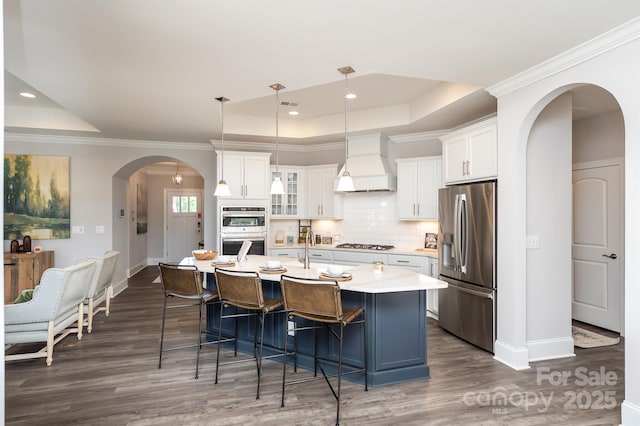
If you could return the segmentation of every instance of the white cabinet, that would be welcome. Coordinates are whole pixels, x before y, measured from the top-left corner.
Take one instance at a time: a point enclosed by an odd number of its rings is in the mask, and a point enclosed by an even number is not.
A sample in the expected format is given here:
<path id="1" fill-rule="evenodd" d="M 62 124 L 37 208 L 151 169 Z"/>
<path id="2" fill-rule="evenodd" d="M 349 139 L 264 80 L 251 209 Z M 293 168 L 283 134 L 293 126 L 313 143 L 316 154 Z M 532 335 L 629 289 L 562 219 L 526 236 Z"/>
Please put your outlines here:
<path id="1" fill-rule="evenodd" d="M 293 219 L 304 217 L 304 181 L 305 167 L 283 166 L 279 166 L 276 174 L 276 166 L 271 166 L 271 181 L 278 175 L 282 181 L 285 192 L 283 195 L 271 195 L 271 218 Z"/>
<path id="2" fill-rule="evenodd" d="M 497 123 L 496 118 L 491 118 L 460 129 L 441 137 L 442 143 L 444 178 L 445 184 L 482 180 L 497 177 Z"/>
<path id="3" fill-rule="evenodd" d="M 267 200 L 269 196 L 270 184 L 270 153 L 250 153 L 231 151 L 224 151 L 224 177 L 230 189 L 231 195 L 228 199 L 244 199 Z M 221 180 L 222 165 L 220 151 L 216 151 L 217 155 L 217 165 L 218 175 L 217 179 Z"/>
<path id="4" fill-rule="evenodd" d="M 311 219 L 342 219 L 342 195 L 334 191 L 334 180 L 337 175 L 338 170 L 337 165 L 310 166 L 306 168 L 306 214 L 306 218 Z"/>
<path id="5" fill-rule="evenodd" d="M 350 265 L 371 264 L 374 262 L 382 262 L 383 264 L 387 264 L 388 260 L 386 253 L 372 252 L 344 251 L 337 250 L 333 252 L 333 260 L 335 264 Z"/>
<path id="6" fill-rule="evenodd" d="M 269 251 L 269 255 L 278 257 L 298 259 L 301 258 L 304 251 L 303 249 L 295 248 L 271 248 Z"/>
<path id="7" fill-rule="evenodd" d="M 432 317 L 438 319 L 439 314 L 438 305 L 438 290 L 427 290 L 427 315 Z M 429 257 L 428 259 L 427 274 L 428 275 L 434 278 L 438 278 L 438 259 Z"/>
<path id="8" fill-rule="evenodd" d="M 397 160 L 397 177 L 398 181 L 397 200 L 398 218 L 402 220 L 438 220 L 438 190 L 442 185 L 442 162 L 441 157 L 426 157 Z"/>
<path id="9" fill-rule="evenodd" d="M 388 264 L 401 267 L 412 270 L 419 273 L 426 274 L 428 258 L 424 256 L 403 255 L 395 254 L 388 254 Z"/>

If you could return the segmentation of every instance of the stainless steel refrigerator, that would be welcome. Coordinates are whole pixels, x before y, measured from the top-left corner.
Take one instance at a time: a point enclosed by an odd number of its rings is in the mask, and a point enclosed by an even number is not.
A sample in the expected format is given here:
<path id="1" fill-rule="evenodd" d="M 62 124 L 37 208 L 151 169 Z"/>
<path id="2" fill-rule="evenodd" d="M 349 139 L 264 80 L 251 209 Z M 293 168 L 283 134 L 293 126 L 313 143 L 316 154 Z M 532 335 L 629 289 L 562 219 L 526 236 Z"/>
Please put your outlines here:
<path id="1" fill-rule="evenodd" d="M 439 290 L 438 298 L 440 327 L 469 342 L 490 352 L 494 352 L 497 287 L 496 283 L 496 228 L 495 224 L 496 198 L 496 183 L 492 181 L 446 187 L 439 190 L 439 222 L 438 245 L 439 278 L 448 282 L 448 288 Z"/>

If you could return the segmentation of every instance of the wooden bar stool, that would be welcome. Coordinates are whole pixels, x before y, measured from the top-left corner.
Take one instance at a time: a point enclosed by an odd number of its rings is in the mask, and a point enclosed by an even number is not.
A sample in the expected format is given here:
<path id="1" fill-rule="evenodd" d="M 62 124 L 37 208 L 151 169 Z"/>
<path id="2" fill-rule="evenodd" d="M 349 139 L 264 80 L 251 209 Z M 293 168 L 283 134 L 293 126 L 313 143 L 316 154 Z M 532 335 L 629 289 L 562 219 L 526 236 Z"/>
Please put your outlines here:
<path id="1" fill-rule="evenodd" d="M 258 317 L 260 326 L 260 337 L 258 341 L 258 320 L 254 324 L 254 357 L 256 364 L 258 377 L 256 399 L 259 399 L 262 368 L 262 359 L 283 356 L 283 352 L 263 357 L 265 315 L 282 312 L 283 301 L 278 299 L 264 297 L 261 280 L 256 272 L 244 272 L 216 269 L 215 273 L 218 292 L 221 300 L 219 331 L 219 341 L 222 336 L 222 321 L 226 318 L 234 318 L 237 325 L 237 319 L 243 317 Z M 220 361 L 220 344 L 217 350 L 215 383 L 217 384 Z M 227 314 L 223 312 L 230 307 L 240 308 L 246 311 Z M 228 364 L 247 361 L 249 359 L 241 359 L 223 363 Z"/>
<path id="2" fill-rule="evenodd" d="M 320 280 L 304 279 L 283 275 L 281 279 L 281 287 L 284 304 L 288 320 L 294 321 L 294 327 L 290 328 L 285 320 L 285 336 L 281 407 L 284 407 L 285 387 L 287 385 L 315 380 L 317 375 L 316 370 L 318 365 L 325 380 L 332 392 L 337 402 L 336 418 L 336 425 L 339 425 L 340 407 L 341 379 L 343 375 L 364 372 L 365 390 L 368 391 L 367 363 L 366 315 L 363 307 L 342 307 L 340 287 L 337 282 L 332 280 Z M 292 332 L 295 337 L 299 331 L 314 330 L 314 378 L 294 381 L 286 383 L 288 333 Z M 343 346 L 344 328 L 355 324 L 362 324 L 363 352 L 363 366 L 356 366 L 345 363 L 351 370 L 343 373 Z M 325 327 L 329 329 L 330 334 L 336 338 L 339 344 L 338 365 L 338 374 L 327 375 L 320 361 L 336 364 L 335 360 L 331 360 L 318 357 L 317 346 L 316 329 Z M 313 322 L 312 326 L 298 327 L 295 323 L 295 318 L 303 318 Z M 337 376 L 337 389 L 333 386 L 329 379 Z"/>
<path id="3" fill-rule="evenodd" d="M 164 348 L 164 337 L 166 314 L 169 309 L 199 306 L 199 324 L 198 339 L 196 344 L 197 348 L 196 371 L 195 378 L 198 379 L 200 350 L 203 344 L 214 344 L 221 340 L 202 343 L 202 333 L 207 334 L 205 329 L 203 333 L 202 326 L 203 311 L 206 304 L 217 302 L 219 297 L 217 292 L 206 289 L 203 287 L 200 273 L 196 266 L 190 265 L 180 265 L 163 263 L 159 263 L 161 282 L 165 296 L 164 301 L 159 358 L 158 368 L 161 368 L 163 352 L 186 348 L 195 346 L 193 345 L 185 345 L 168 348 Z M 187 300 L 193 302 L 185 304 L 176 304 L 168 305 L 168 299 L 177 298 Z"/>

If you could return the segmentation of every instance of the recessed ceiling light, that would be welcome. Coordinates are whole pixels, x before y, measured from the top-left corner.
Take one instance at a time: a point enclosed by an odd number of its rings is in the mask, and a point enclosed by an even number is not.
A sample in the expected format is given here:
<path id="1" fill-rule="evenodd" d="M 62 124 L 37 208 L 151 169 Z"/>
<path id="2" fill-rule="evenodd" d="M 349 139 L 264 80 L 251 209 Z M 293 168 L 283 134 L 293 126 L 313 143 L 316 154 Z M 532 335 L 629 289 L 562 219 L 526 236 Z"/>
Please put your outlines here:
<path id="1" fill-rule="evenodd" d="M 345 97 L 347 99 L 353 99 L 357 98 L 357 95 L 353 93 L 348 93 L 350 94 L 346 94 Z"/>
<path id="2" fill-rule="evenodd" d="M 27 92 L 21 92 L 20 95 L 26 98 L 35 98 L 36 96 L 34 94 Z"/>
<path id="3" fill-rule="evenodd" d="M 288 114 L 294 116 L 300 115 L 299 114 L 299 112 L 294 110 L 290 110 Z"/>

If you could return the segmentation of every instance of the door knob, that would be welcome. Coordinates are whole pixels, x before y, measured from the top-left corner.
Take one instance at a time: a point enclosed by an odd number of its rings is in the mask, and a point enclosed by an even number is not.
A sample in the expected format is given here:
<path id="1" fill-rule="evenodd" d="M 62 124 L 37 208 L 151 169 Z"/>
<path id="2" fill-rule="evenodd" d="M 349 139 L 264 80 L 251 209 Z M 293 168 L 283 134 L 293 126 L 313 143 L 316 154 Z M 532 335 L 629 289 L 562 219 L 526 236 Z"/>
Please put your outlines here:
<path id="1" fill-rule="evenodd" d="M 617 254 L 613 253 L 608 255 L 606 254 L 601 255 L 604 257 L 607 257 L 611 259 L 615 259 L 617 258 Z"/>

